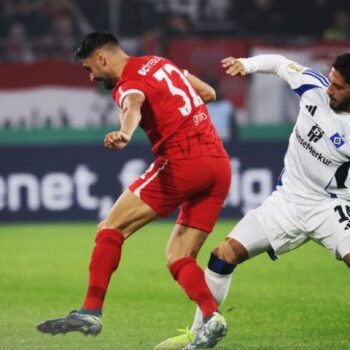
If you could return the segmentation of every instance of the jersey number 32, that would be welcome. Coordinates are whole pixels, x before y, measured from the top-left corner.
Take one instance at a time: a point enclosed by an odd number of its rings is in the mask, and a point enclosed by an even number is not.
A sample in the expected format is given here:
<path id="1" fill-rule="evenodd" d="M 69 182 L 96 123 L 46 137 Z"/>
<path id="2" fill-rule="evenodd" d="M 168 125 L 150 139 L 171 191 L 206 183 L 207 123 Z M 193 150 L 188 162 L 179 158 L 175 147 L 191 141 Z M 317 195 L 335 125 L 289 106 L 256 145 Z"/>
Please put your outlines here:
<path id="1" fill-rule="evenodd" d="M 196 108 L 204 103 L 201 98 L 196 92 L 188 80 L 185 76 L 179 69 L 174 66 L 170 64 L 165 64 L 163 68 L 158 69 L 153 75 L 158 81 L 165 81 L 170 92 L 174 96 L 179 96 L 183 99 L 184 105 L 179 108 L 180 113 L 185 117 L 191 114 L 192 110 L 191 100 Z M 186 85 L 187 91 L 179 87 L 175 86 L 173 81 L 170 77 L 174 74 L 178 75 L 185 85 Z"/>

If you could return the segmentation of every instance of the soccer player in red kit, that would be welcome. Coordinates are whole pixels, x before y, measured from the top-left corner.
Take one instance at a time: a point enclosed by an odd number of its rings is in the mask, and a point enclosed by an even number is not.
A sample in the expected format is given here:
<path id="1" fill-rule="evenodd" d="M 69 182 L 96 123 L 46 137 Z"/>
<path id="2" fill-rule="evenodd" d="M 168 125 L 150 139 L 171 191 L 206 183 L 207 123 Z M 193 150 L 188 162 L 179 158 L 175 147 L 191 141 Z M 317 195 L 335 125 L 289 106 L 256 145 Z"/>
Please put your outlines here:
<path id="1" fill-rule="evenodd" d="M 210 86 L 179 68 L 168 59 L 156 56 L 130 57 L 121 49 L 116 38 L 108 32 L 95 32 L 87 35 L 76 52 L 76 57 L 82 60 L 83 67 L 88 71 L 91 81 L 102 82 L 106 88 L 113 89 L 113 98 L 121 109 L 119 130 L 106 135 L 104 142 L 108 149 L 121 150 L 127 146 L 138 124 L 145 131 L 152 145 L 152 151 L 156 158 L 146 172 L 132 183 L 113 205 L 106 219 L 99 224 L 98 230 L 89 268 L 89 285 L 84 303 L 79 311 L 73 311 L 64 317 L 43 322 L 36 327 L 40 332 L 53 334 L 77 331 L 87 334 L 98 334 L 102 328 L 102 306 L 111 275 L 118 267 L 124 240 L 146 224 L 160 216 L 166 216 L 180 206 L 180 212 L 166 249 L 168 267 L 172 275 L 188 295 L 200 308 L 204 315 L 203 339 L 198 340 L 202 348 L 214 346 L 227 331 L 225 319 L 218 311 L 218 307 L 205 281 L 204 274 L 195 259 L 202 245 L 213 228 L 230 186 L 231 170 L 228 156 L 210 120 L 205 103 L 215 99 L 215 92 Z"/>

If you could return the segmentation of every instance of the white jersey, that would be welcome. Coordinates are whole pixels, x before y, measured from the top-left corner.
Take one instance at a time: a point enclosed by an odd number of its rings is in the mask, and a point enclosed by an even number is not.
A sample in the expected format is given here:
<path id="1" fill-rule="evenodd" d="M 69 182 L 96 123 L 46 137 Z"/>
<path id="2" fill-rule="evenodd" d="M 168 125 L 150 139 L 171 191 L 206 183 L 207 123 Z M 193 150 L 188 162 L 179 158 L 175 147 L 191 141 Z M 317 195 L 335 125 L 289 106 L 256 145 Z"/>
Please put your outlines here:
<path id="1" fill-rule="evenodd" d="M 350 201 L 350 180 L 348 175 L 350 162 L 350 113 L 338 113 L 332 110 L 329 104 L 329 98 L 326 92 L 329 83 L 329 79 L 316 70 L 304 67 L 279 55 L 262 55 L 240 60 L 248 73 L 258 72 L 273 73 L 286 80 L 295 93 L 300 97 L 300 108 L 298 117 L 292 133 L 289 139 L 289 145 L 284 161 L 284 168 L 278 182 L 277 190 L 289 201 L 299 204 L 309 204 L 331 198 L 342 198 Z"/>

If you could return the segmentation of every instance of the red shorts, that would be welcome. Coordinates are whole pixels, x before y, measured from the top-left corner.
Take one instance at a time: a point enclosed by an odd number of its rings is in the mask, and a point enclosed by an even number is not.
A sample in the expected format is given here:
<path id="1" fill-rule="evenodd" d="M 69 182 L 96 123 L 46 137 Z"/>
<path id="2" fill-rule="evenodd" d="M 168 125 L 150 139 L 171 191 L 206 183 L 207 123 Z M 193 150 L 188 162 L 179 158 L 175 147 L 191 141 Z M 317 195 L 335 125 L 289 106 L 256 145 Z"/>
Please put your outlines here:
<path id="1" fill-rule="evenodd" d="M 231 168 L 229 159 L 225 157 L 213 157 L 210 156 L 187 159 L 167 159 L 163 157 L 158 157 L 143 174 L 129 186 L 129 190 L 139 197 L 161 216 L 167 216 L 177 208 L 180 207 L 180 211 L 176 223 L 188 226 L 208 232 L 212 231 L 224 201 L 229 190 L 231 179 Z"/>

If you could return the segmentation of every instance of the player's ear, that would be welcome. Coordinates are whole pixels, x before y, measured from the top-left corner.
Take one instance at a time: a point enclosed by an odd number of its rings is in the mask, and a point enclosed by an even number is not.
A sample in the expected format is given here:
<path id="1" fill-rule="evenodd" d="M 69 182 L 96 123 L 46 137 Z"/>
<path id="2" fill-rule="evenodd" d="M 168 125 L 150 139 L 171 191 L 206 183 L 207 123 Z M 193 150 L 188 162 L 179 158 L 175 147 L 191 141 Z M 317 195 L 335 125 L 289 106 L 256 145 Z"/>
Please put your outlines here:
<path id="1" fill-rule="evenodd" d="M 103 67 L 106 66 L 106 57 L 104 52 L 103 51 L 99 51 L 97 52 L 96 53 L 96 59 L 98 64 Z"/>

